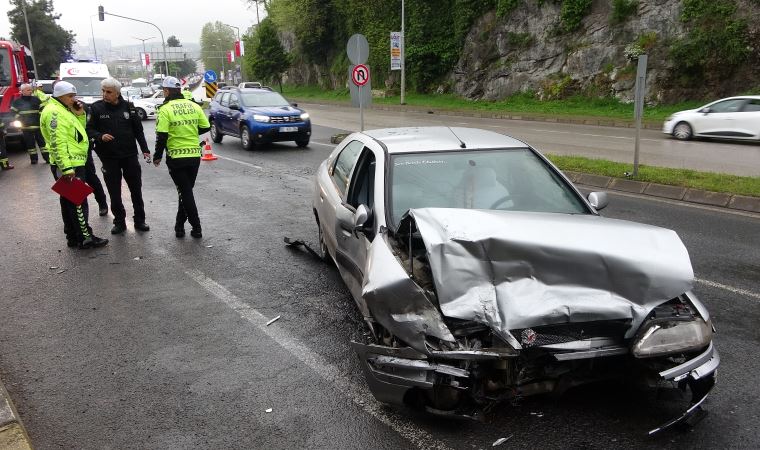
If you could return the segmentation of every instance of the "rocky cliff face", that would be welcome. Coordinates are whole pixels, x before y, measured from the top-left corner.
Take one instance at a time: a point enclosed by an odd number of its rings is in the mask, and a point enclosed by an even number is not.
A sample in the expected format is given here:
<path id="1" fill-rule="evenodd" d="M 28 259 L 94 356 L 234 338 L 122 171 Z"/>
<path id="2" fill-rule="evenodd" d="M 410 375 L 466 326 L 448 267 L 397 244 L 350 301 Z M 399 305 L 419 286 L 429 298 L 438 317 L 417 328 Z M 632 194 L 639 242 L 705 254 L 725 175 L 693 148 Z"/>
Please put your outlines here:
<path id="1" fill-rule="evenodd" d="M 585 17 L 579 30 L 570 34 L 556 33 L 561 7 L 555 2 L 524 2 L 506 18 L 499 18 L 492 12 L 480 18 L 469 34 L 459 61 L 449 80 L 451 90 L 458 95 L 475 99 L 500 99 L 521 91 L 533 91 L 543 98 L 559 97 L 578 91 L 601 96 L 611 95 L 624 101 L 632 101 L 637 61 L 628 54 L 634 44 L 643 42 L 648 47 L 647 100 L 653 102 L 674 101 L 708 95 L 732 95 L 760 84 L 759 72 L 748 67 L 737 71 L 733 76 L 712 85 L 698 84 L 677 88 L 673 84 L 671 69 L 676 62 L 669 56 L 669 43 L 684 36 L 686 31 L 680 17 L 683 2 L 679 0 L 640 0 L 637 13 L 623 23 L 611 24 L 611 1 L 594 1 L 590 13 Z M 758 36 L 758 8 L 750 2 L 739 2 L 741 9 L 752 12 L 747 22 L 753 35 Z"/>
<path id="2" fill-rule="evenodd" d="M 500 19 L 492 12 L 481 18 L 468 35 L 460 60 L 451 76 L 451 84 L 454 92 L 467 98 L 500 99 L 520 91 L 533 91 L 546 98 L 577 90 L 596 91 L 601 95 L 610 94 L 624 100 L 632 100 L 636 63 L 626 57 L 626 48 L 647 33 L 655 42 L 649 55 L 648 70 L 649 97 L 663 98 L 662 88 L 670 64 L 665 54 L 655 43 L 681 37 L 685 31 L 679 18 L 681 2 L 672 0 L 651 0 L 640 2 L 637 17 L 616 26 L 610 23 L 611 10 L 609 1 L 595 1 L 581 28 L 573 34 L 557 34 L 560 5 L 546 1 L 540 7 L 534 2 L 524 2 L 505 19 Z"/>

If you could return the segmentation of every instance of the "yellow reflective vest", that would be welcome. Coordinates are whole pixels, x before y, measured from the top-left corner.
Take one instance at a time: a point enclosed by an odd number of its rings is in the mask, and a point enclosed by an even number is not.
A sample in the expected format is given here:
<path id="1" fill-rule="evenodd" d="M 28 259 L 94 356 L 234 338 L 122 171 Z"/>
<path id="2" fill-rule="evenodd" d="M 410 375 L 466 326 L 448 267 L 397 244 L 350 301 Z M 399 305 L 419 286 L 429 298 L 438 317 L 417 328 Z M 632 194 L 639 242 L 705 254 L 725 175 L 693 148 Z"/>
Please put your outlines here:
<path id="1" fill-rule="evenodd" d="M 88 138 L 85 130 L 86 114 L 75 115 L 64 105 L 56 99 L 51 99 L 43 110 L 40 121 L 40 127 L 49 151 L 51 165 L 56 165 L 63 174 L 73 173 L 75 167 L 81 167 L 85 165 L 88 155 Z"/>
<path id="2" fill-rule="evenodd" d="M 173 159 L 196 157 L 201 157 L 201 151 L 199 140 L 198 128 L 209 128 L 209 122 L 200 106 L 194 102 L 183 99 L 174 99 L 163 104 L 159 110 L 156 128 L 157 133 L 168 133 L 166 148 L 168 156 Z"/>
<path id="3" fill-rule="evenodd" d="M 50 99 L 51 97 L 43 92 L 41 89 L 36 89 L 32 92 L 36 97 L 40 99 L 41 105 L 41 109 L 45 107 Z"/>

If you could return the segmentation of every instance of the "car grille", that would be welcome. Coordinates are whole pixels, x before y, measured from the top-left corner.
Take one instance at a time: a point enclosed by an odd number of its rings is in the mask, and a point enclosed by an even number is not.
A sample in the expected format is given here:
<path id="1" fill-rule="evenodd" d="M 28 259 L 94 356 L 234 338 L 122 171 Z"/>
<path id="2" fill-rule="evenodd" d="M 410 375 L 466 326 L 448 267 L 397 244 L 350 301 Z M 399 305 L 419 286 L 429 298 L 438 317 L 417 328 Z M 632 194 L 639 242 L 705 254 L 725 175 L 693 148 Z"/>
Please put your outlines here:
<path id="1" fill-rule="evenodd" d="M 301 121 L 299 116 L 271 116 L 270 121 L 270 123 L 290 123 L 297 122 Z"/>
<path id="2" fill-rule="evenodd" d="M 626 332 L 630 326 L 630 320 L 613 320 L 609 321 L 578 323 L 545 326 L 530 328 L 512 330 L 513 335 L 518 339 L 525 348 L 537 347 L 548 345 L 558 344 L 591 338 L 598 338 L 603 337 L 622 340 Z"/>

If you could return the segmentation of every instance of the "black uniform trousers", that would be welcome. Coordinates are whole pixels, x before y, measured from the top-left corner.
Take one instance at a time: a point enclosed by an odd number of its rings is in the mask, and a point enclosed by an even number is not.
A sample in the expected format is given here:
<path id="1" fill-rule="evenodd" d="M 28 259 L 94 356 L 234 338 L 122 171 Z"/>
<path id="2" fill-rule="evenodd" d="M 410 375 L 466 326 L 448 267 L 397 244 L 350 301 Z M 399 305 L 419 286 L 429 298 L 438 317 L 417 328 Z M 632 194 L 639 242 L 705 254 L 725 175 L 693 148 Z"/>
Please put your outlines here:
<path id="1" fill-rule="evenodd" d="M 61 213 L 64 225 L 64 232 L 68 241 L 73 242 L 81 242 L 92 237 L 92 230 L 88 223 L 88 202 L 86 198 L 81 205 L 75 205 L 62 196 L 60 198 Z M 85 180 L 85 167 L 74 167 L 76 177 Z M 55 180 L 58 180 L 62 175 L 57 166 L 51 164 L 51 171 Z"/>
<path id="2" fill-rule="evenodd" d="M 114 216 L 113 223 L 125 226 L 126 212 L 122 200 L 121 190 L 122 188 L 122 176 L 125 181 L 129 189 L 134 212 L 133 219 L 136 224 L 145 223 L 145 217 L 144 204 L 141 191 L 141 169 L 137 154 L 130 157 L 120 158 L 101 158 L 104 179 L 111 201 L 111 211 Z"/>
<path id="3" fill-rule="evenodd" d="M 89 150 L 88 157 L 85 166 L 84 165 L 85 172 L 83 180 L 93 188 L 96 201 L 100 208 L 108 209 L 107 197 L 102 184 L 97 174 L 91 150 Z"/>
<path id="4" fill-rule="evenodd" d="M 176 218 L 175 229 L 183 228 L 187 220 L 194 229 L 200 230 L 201 228 L 198 212 L 194 196 L 193 190 L 200 164 L 200 157 L 194 158 L 180 158 L 166 161 L 170 175 L 176 186 L 178 193 L 178 197 L 179 203 Z"/>
<path id="5" fill-rule="evenodd" d="M 40 128 L 26 128 L 22 130 L 24 142 L 32 162 L 37 162 L 38 160 L 37 148 L 38 146 L 45 162 L 49 162 L 48 152 L 45 141 Z"/>

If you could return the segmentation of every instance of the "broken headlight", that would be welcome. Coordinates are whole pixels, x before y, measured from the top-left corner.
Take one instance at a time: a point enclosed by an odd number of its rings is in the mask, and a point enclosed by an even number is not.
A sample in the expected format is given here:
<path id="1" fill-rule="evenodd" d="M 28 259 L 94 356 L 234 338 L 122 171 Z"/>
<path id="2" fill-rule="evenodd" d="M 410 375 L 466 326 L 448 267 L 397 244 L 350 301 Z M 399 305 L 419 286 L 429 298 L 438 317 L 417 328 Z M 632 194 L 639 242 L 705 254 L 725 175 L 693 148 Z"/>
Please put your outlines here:
<path id="1" fill-rule="evenodd" d="M 632 352 L 635 357 L 642 358 L 662 356 L 677 353 L 698 350 L 707 346 L 712 338 L 712 327 L 709 321 L 705 321 L 699 317 L 694 317 L 694 320 L 656 320 L 646 325 L 639 337 L 633 344 Z"/>

